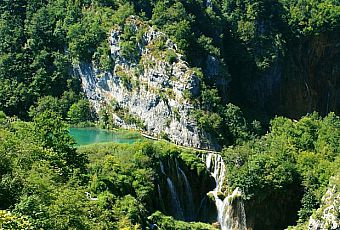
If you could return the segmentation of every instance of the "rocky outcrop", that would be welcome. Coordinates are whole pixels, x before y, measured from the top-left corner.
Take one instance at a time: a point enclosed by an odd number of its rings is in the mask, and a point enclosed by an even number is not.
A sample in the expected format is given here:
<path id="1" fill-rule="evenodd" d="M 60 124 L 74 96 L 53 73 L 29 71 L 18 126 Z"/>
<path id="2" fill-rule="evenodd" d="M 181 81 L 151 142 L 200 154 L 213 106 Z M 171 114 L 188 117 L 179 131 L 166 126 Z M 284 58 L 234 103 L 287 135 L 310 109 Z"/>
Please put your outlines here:
<path id="1" fill-rule="evenodd" d="M 161 211 L 165 214 L 173 216 L 176 220 L 197 221 L 211 223 L 216 220 L 216 208 L 213 201 L 207 196 L 208 191 L 214 187 L 214 181 L 207 170 L 204 169 L 200 159 L 195 157 L 195 163 L 191 165 L 184 161 L 181 156 L 176 156 L 176 153 L 172 153 L 171 155 L 160 158 L 159 163 L 159 172 L 156 179 L 157 183 L 158 196 L 155 197 L 156 209 Z M 191 160 L 193 160 L 194 155 L 190 155 L 192 156 Z"/>
<path id="2" fill-rule="evenodd" d="M 287 41 L 285 48 L 286 51 L 284 55 L 277 55 L 279 58 L 274 62 L 264 71 L 259 71 L 249 63 L 247 67 L 248 72 L 244 73 L 241 71 L 232 71 L 232 77 L 231 88 L 232 100 L 258 113 L 264 113 L 268 116 L 283 115 L 288 117 L 297 119 L 313 111 L 318 111 L 321 115 L 325 115 L 332 111 L 336 113 L 340 113 L 340 61 L 340 45 L 339 40 L 340 36 L 339 32 L 334 31 L 332 32 L 326 32 L 318 35 Z"/>
<path id="3" fill-rule="evenodd" d="M 317 110 L 321 115 L 325 115 L 332 111 L 338 113 L 340 112 L 340 61 L 340 41 L 339 43 L 340 33 L 335 32 L 333 33 L 324 33 L 308 39 L 302 40 L 297 44 L 291 44 L 290 51 L 286 58 L 283 73 L 283 77 L 278 93 L 280 106 L 279 110 L 281 114 L 294 118 L 298 118 L 306 114 Z"/>
<path id="4" fill-rule="evenodd" d="M 298 218 L 298 210 L 302 207 L 300 207 L 302 196 L 302 187 L 297 184 L 289 186 L 289 188 L 283 191 L 278 191 L 272 190 L 269 192 L 264 192 L 262 196 L 258 196 L 257 198 L 248 200 L 245 201 L 244 206 L 247 219 L 247 230 L 263 230 L 284 229 L 288 226 L 295 225 Z"/>
<path id="5" fill-rule="evenodd" d="M 198 127 L 192 115 L 196 108 L 191 101 L 200 95 L 200 80 L 194 69 L 189 67 L 177 50 L 176 45 L 162 33 L 145 24 L 137 18 L 130 17 L 124 26 L 129 28 L 133 35 L 137 37 L 134 41 L 128 41 L 123 37 L 124 31 L 121 26 L 111 31 L 109 40 L 113 67 L 113 71 L 102 71 L 92 63 L 82 63 L 75 68 L 82 81 L 82 86 L 87 96 L 94 106 L 97 112 L 105 105 L 115 104 L 121 109 L 142 121 L 145 131 L 150 135 L 158 137 L 163 136 L 177 144 L 199 148 L 216 149 L 220 148 L 210 136 Z M 126 127 L 130 125 L 117 113 L 111 115 L 118 126 Z M 124 52 L 129 44 L 135 44 L 134 52 Z"/>
<path id="6" fill-rule="evenodd" d="M 329 187 L 326 192 L 322 199 L 321 205 L 314 215 L 311 216 L 309 221 L 308 228 L 310 230 L 325 230 L 327 229 L 336 230 L 340 229 L 340 215 L 339 217 L 340 211 L 340 174 L 336 177 L 331 177 Z"/>

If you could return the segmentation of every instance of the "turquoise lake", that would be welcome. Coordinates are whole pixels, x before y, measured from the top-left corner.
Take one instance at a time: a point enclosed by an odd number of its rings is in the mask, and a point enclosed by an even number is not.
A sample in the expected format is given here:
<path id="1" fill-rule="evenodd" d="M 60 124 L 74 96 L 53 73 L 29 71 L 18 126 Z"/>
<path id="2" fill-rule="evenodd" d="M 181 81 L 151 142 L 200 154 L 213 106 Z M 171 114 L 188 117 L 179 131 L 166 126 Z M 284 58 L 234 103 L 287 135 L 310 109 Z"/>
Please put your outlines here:
<path id="1" fill-rule="evenodd" d="M 131 144 L 137 141 L 140 141 L 144 139 L 141 135 L 135 132 L 125 131 L 120 130 L 118 131 L 110 131 L 102 129 L 94 128 L 70 128 L 69 131 L 71 136 L 75 139 L 76 143 L 77 146 L 108 142 L 122 143 L 126 143 Z"/>

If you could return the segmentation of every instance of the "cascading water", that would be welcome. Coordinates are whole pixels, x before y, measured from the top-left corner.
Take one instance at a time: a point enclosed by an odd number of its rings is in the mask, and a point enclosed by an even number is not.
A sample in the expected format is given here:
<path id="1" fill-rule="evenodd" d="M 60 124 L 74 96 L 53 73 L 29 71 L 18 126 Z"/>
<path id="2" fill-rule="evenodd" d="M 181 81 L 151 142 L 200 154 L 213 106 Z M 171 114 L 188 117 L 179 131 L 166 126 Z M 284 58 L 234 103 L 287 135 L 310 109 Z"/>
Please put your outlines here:
<path id="1" fill-rule="evenodd" d="M 173 183 L 169 177 L 168 176 L 167 181 L 168 187 L 171 194 L 171 195 L 172 204 L 174 212 L 174 217 L 180 219 L 184 219 L 184 215 L 183 210 L 180 204 L 179 197 L 178 199 L 177 193 L 173 184 Z"/>
<path id="2" fill-rule="evenodd" d="M 159 199 L 160 205 L 164 212 L 164 201 L 163 201 L 161 189 L 159 184 L 157 184 Z"/>
<path id="3" fill-rule="evenodd" d="M 214 190 L 210 192 L 214 197 L 217 210 L 217 219 L 219 223 L 222 230 L 229 230 L 233 229 L 242 230 L 246 230 L 246 218 L 243 204 L 242 200 L 237 203 L 237 208 L 236 213 L 232 204 L 235 198 L 241 197 L 241 192 L 237 187 L 230 196 L 229 195 L 222 200 L 219 196 L 219 194 L 222 194 L 222 186 L 224 181 L 225 175 L 225 165 L 223 160 L 221 156 L 217 154 L 209 152 L 209 153 L 202 155 L 202 159 L 205 163 L 207 168 L 215 180 L 216 186 Z"/>
<path id="4" fill-rule="evenodd" d="M 215 216 L 216 212 L 215 203 L 210 199 L 208 199 L 207 192 L 213 189 L 215 184 L 213 179 L 208 171 L 204 171 L 203 173 L 197 174 L 197 171 L 187 167 L 184 161 L 183 163 L 181 158 L 173 157 L 159 159 L 158 164 L 158 172 L 157 183 L 155 189 L 156 195 L 158 189 L 158 197 L 156 201 L 157 208 L 162 211 L 167 215 L 171 215 L 176 219 L 186 221 L 192 221 L 211 222 L 215 221 Z"/>
<path id="5" fill-rule="evenodd" d="M 192 191 L 188 180 L 185 174 L 181 168 L 179 166 L 178 169 L 184 181 L 185 189 L 186 194 L 188 202 L 188 214 L 189 214 L 187 219 L 190 220 L 194 220 L 194 205 Z"/>
<path id="6" fill-rule="evenodd" d="M 164 168 L 164 166 L 162 162 L 163 161 L 159 161 L 161 171 L 165 176 L 166 174 Z"/>

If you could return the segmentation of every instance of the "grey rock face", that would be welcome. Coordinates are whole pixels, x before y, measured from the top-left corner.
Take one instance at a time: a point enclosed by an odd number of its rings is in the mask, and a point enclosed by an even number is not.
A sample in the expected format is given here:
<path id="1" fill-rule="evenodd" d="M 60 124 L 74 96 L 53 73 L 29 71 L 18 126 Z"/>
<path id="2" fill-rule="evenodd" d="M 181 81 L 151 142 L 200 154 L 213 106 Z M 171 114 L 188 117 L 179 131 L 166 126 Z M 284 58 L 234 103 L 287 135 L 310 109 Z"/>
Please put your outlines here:
<path id="1" fill-rule="evenodd" d="M 136 18 L 130 17 L 127 21 L 125 26 L 130 26 L 135 34 L 143 30 L 141 38 L 137 42 L 135 56 L 127 57 L 123 55 L 121 43 L 122 28 L 115 29 L 111 32 L 109 40 L 111 53 L 111 57 L 114 62 L 114 70 L 109 72 L 99 70 L 93 63 L 82 63 L 75 67 L 75 71 L 81 79 L 83 89 L 89 99 L 93 104 L 97 112 L 101 109 L 103 105 L 110 105 L 113 101 L 130 114 L 138 118 L 144 123 L 146 132 L 150 135 L 157 137 L 166 135 L 168 139 L 177 144 L 198 148 L 218 149 L 219 147 L 210 136 L 198 127 L 196 122 L 193 118 L 192 113 L 195 108 L 190 99 L 200 96 L 200 80 L 195 73 L 182 58 L 182 56 L 177 52 L 176 45 L 162 33 L 144 24 Z M 122 127 L 129 127 L 117 114 L 112 114 L 116 124 Z M 161 41 L 163 45 L 162 49 L 158 50 L 155 48 Z M 168 53 L 171 52 L 173 58 L 169 62 Z"/>
<path id="2" fill-rule="evenodd" d="M 321 207 L 318 209 L 314 215 L 310 217 L 308 228 L 310 230 L 324 230 L 328 229 L 335 230 L 340 230 L 340 221 L 339 217 L 340 209 L 340 179 L 339 175 L 330 179 L 329 187 L 322 199 Z"/>

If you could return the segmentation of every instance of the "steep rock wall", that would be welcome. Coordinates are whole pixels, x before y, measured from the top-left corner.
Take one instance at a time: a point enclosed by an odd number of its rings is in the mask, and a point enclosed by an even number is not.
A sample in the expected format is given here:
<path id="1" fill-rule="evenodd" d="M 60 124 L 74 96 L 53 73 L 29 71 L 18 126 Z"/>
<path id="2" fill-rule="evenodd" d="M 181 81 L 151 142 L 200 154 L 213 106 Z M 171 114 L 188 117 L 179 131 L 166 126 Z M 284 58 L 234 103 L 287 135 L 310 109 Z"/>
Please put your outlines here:
<path id="1" fill-rule="evenodd" d="M 322 116 L 332 111 L 340 114 L 340 32 L 334 31 L 310 37 L 297 39 L 287 42 L 285 54 L 272 63 L 265 71 L 258 71 L 255 66 L 252 68 L 248 66 L 249 72 L 241 76 L 232 76 L 233 79 L 231 84 L 232 90 L 232 100 L 246 108 L 260 112 L 265 112 L 267 116 L 282 115 L 292 118 L 298 118 L 310 112 L 318 111 Z"/>
<path id="2" fill-rule="evenodd" d="M 112 31 L 109 38 L 111 54 L 114 66 L 112 71 L 101 71 L 92 63 L 82 63 L 75 67 L 75 73 L 82 79 L 82 86 L 87 96 L 94 105 L 97 112 L 105 105 L 117 104 L 126 112 L 138 118 L 143 122 L 145 131 L 150 135 L 158 137 L 165 135 L 168 139 L 177 144 L 199 148 L 216 149 L 220 148 L 216 141 L 212 139 L 210 135 L 199 128 L 191 115 L 196 108 L 190 99 L 200 96 L 200 81 L 194 70 L 190 68 L 177 51 L 175 44 L 162 33 L 144 24 L 136 18 L 130 17 L 125 24 L 133 30 L 133 34 L 142 34 L 136 45 L 134 56 L 124 54 L 121 44 L 123 30 L 120 26 Z M 117 114 L 112 114 L 117 125 L 124 127 L 130 126 Z"/>
<path id="3" fill-rule="evenodd" d="M 290 47 L 285 65 L 283 82 L 279 92 L 282 108 L 279 109 L 281 113 L 290 117 L 297 118 L 309 112 L 317 111 L 324 115 L 332 111 L 338 113 L 340 112 L 340 37 L 340 32 L 321 34 L 312 38 L 301 41 L 297 48 Z"/>
<path id="4" fill-rule="evenodd" d="M 325 194 L 322 198 L 321 204 L 319 209 L 315 211 L 314 215 L 311 216 L 308 225 L 308 230 L 321 230 L 332 229 L 330 230 L 340 229 L 340 219 L 339 215 L 340 211 L 340 174 L 338 174 L 331 178 L 328 188 Z"/>

